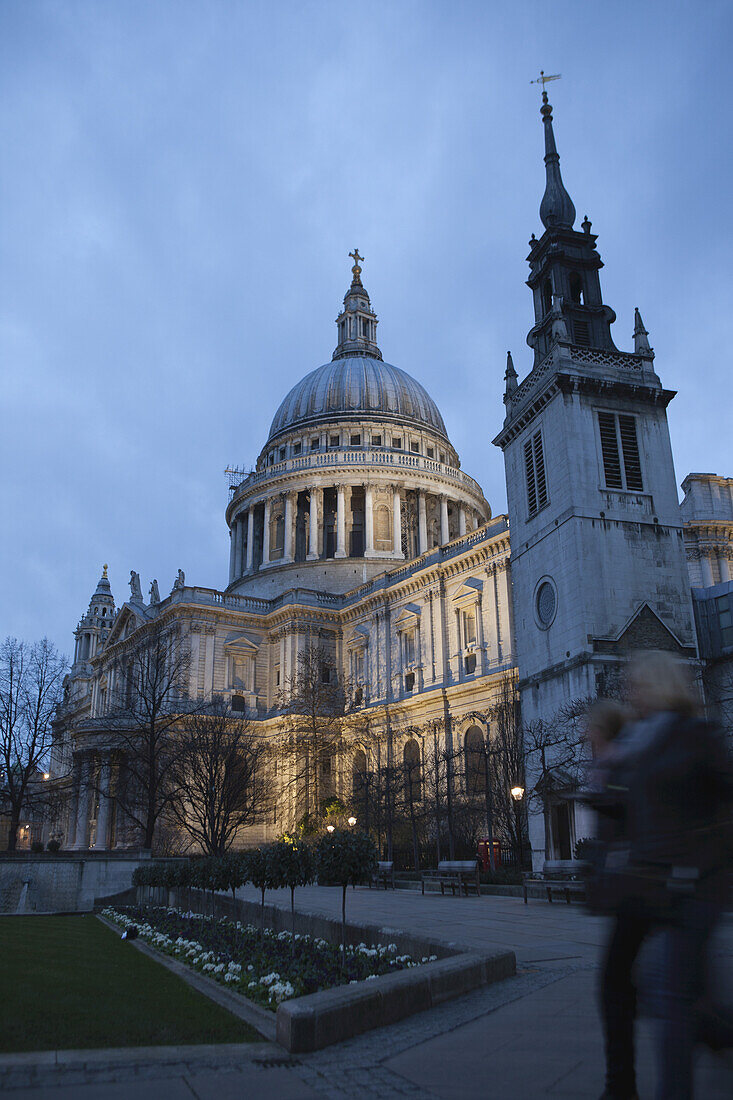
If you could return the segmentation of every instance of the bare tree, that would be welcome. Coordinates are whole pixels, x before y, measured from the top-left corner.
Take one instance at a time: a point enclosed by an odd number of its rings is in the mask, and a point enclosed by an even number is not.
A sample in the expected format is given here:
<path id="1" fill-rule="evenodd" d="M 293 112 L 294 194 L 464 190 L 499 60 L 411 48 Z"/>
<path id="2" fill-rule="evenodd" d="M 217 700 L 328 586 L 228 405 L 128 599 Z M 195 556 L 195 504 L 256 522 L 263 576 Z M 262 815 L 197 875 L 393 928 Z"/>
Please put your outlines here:
<path id="1" fill-rule="evenodd" d="M 271 793 L 269 747 L 247 716 L 241 712 L 234 712 L 222 701 L 184 717 L 176 734 L 177 774 L 172 809 L 181 827 L 209 854 L 218 855 L 229 849 L 239 829 L 261 820 L 268 807 Z"/>
<path id="2" fill-rule="evenodd" d="M 114 686 L 107 715 L 101 716 L 112 733 L 113 741 L 120 758 L 120 777 L 116 795 L 118 805 L 126 816 L 139 827 L 144 847 L 152 848 L 157 824 L 172 808 L 179 795 L 180 772 L 178 747 L 175 732 L 182 715 L 197 709 L 185 698 L 190 666 L 190 654 L 175 626 L 160 618 L 148 624 L 140 635 L 122 648 L 113 665 Z"/>
<path id="3" fill-rule="evenodd" d="M 322 645 L 310 644 L 299 654 L 295 673 L 286 681 L 278 699 L 278 706 L 285 718 L 285 743 L 290 745 L 293 765 L 291 774 L 301 796 L 305 823 L 320 815 L 323 796 L 334 794 L 333 775 L 343 734 L 342 728 L 347 696 L 344 685 L 339 683 L 330 653 Z"/>
<path id="4" fill-rule="evenodd" d="M 47 765 L 52 741 L 52 721 L 63 694 L 63 683 L 67 662 L 46 637 L 31 645 L 8 636 L 0 646 L 0 805 L 9 818 L 8 850 L 15 851 L 20 820 L 23 813 L 32 814 L 46 808 L 48 794 L 41 780 Z"/>

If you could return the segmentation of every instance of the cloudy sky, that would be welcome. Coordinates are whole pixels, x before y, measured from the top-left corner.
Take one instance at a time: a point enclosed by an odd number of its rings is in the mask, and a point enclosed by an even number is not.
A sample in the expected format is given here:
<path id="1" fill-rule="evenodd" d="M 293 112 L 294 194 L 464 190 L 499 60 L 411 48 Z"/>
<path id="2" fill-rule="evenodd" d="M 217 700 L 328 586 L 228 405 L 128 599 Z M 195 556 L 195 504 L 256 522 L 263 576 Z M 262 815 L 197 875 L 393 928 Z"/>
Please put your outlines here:
<path id="1" fill-rule="evenodd" d="M 604 300 L 616 310 L 615 341 L 630 348 L 634 305 L 640 305 L 664 384 L 680 392 L 669 413 L 678 481 L 692 469 L 732 475 L 730 387 L 730 58 L 733 6 L 728 2 L 553 3 L 440 0 L 369 2 L 214 0 L 4 0 L 0 5 L 0 502 L 0 635 L 49 636 L 66 652 L 105 561 L 118 602 L 126 598 L 131 567 L 167 593 L 180 566 L 191 583 L 223 588 L 228 568 L 225 465 L 254 462 L 280 399 L 299 378 L 330 358 L 355 244 L 366 258 L 363 279 L 380 319 L 379 338 L 384 357 L 417 377 L 437 401 L 465 469 L 479 479 L 496 514 L 506 508 L 502 456 L 490 443 L 502 420 L 502 376 L 508 347 L 522 376 L 529 368 L 530 297 L 525 260 L 543 189 L 542 137 L 534 78 L 541 68 L 563 76 L 551 89 L 564 180 L 579 212 L 590 216 L 603 260 Z"/>

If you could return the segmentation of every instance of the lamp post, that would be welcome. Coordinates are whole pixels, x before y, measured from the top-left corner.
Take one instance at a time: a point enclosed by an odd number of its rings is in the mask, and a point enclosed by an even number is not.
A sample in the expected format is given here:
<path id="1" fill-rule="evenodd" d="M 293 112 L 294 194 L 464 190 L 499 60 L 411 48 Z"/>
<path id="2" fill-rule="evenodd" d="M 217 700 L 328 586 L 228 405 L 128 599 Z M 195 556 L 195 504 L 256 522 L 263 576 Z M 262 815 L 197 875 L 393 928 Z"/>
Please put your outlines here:
<path id="1" fill-rule="evenodd" d="M 526 790 L 521 785 L 515 785 L 510 791 L 514 804 L 515 820 L 515 824 L 518 852 L 519 869 L 522 870 L 523 866 L 523 851 L 522 830 L 520 806 Z"/>
<path id="2" fill-rule="evenodd" d="M 329 824 L 326 828 L 329 833 L 333 833 L 335 828 L 333 825 Z"/>
<path id="3" fill-rule="evenodd" d="M 356 825 L 357 821 L 356 817 L 352 816 L 348 818 L 348 824 L 351 828 L 352 827 Z"/>

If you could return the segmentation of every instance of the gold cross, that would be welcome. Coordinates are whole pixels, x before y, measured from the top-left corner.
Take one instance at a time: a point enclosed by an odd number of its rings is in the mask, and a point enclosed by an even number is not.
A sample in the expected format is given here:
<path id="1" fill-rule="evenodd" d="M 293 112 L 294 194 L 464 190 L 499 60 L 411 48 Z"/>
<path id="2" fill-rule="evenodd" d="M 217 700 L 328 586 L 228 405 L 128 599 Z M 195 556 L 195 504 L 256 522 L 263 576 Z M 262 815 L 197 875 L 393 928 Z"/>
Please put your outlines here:
<path id="1" fill-rule="evenodd" d="M 358 248 L 348 254 L 349 256 L 354 259 L 356 268 L 360 263 L 364 261 L 364 257 L 359 255 Z"/>
<path id="2" fill-rule="evenodd" d="M 547 82 L 553 81 L 561 78 L 561 74 L 555 74 L 546 76 L 543 70 L 541 70 L 540 77 L 534 80 L 530 81 L 530 83 L 534 83 L 541 84 L 543 95 L 545 94 L 545 86 Z"/>

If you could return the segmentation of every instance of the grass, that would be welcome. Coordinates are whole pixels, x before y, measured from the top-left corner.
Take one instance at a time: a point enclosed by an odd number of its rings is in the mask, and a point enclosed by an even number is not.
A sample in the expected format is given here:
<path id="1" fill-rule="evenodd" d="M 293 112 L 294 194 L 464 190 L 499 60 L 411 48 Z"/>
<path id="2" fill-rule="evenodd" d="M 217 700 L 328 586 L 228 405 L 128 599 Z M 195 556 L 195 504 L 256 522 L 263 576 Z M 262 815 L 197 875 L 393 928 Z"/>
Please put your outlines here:
<path id="1" fill-rule="evenodd" d="M 92 915 L 71 916 L 3 916 L 0 925 L 0 1052 L 258 1041 L 261 1037 L 242 1021 L 214 1003 L 110 930 Z"/>

